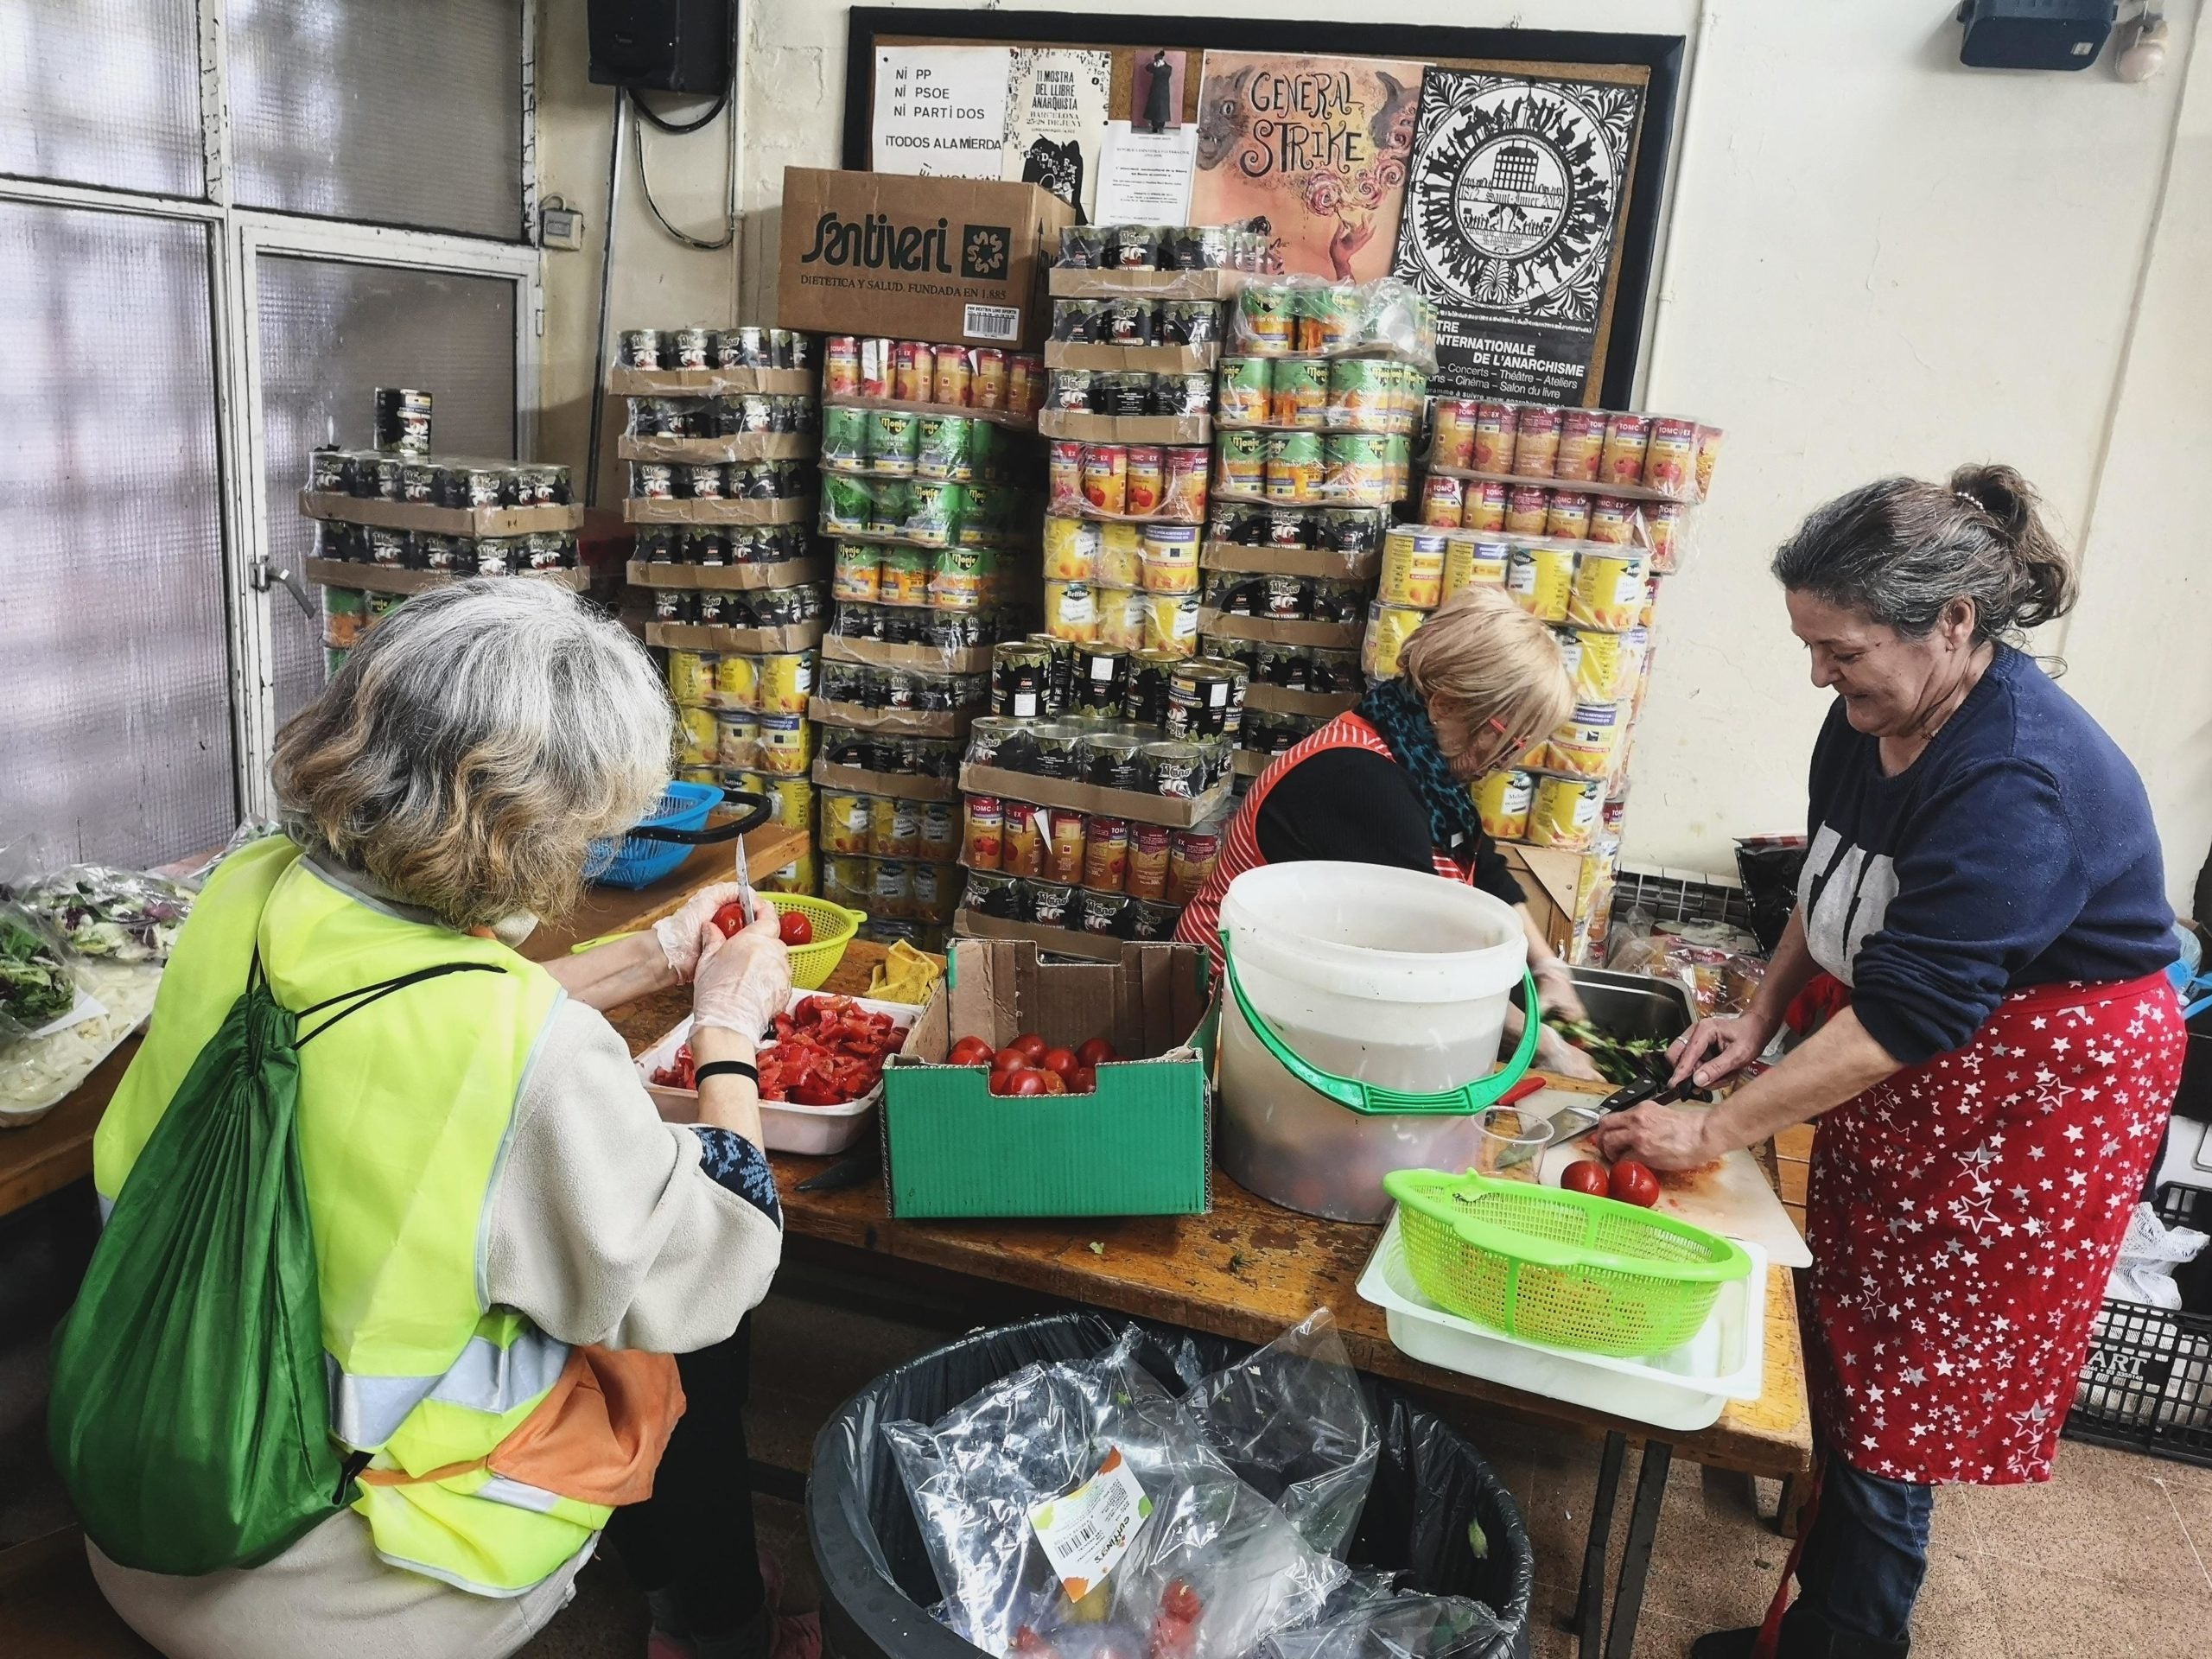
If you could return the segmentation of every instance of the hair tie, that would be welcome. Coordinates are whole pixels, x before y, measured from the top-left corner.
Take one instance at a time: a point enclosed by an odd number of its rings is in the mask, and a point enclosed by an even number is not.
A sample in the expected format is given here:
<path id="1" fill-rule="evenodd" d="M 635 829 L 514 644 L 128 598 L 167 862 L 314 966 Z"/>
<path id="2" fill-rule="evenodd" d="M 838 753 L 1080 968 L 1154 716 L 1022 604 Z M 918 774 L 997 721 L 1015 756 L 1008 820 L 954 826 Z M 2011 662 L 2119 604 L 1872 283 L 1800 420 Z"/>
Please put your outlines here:
<path id="1" fill-rule="evenodd" d="M 1955 490 L 1951 493 L 1958 499 L 1965 502 L 1972 508 L 1986 512 L 1989 511 L 1984 503 L 1969 493 L 1962 490 Z"/>

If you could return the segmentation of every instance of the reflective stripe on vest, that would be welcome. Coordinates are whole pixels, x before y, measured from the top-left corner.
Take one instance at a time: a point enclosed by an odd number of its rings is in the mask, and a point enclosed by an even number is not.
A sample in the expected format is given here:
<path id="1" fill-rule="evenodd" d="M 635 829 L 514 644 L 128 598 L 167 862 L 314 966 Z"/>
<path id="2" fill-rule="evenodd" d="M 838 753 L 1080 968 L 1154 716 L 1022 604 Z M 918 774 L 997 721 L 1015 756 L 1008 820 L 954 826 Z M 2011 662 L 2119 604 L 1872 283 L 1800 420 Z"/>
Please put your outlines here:
<path id="1" fill-rule="evenodd" d="M 563 993 L 549 974 L 499 944 L 400 917 L 356 899 L 279 837 L 241 850 L 217 869 L 175 944 L 147 1036 L 95 1137 L 96 1186 L 112 1198 L 194 1060 L 244 987 L 257 940 L 277 1001 L 295 1009 L 435 963 L 480 960 L 504 971 L 459 975 L 366 1005 L 301 1051 L 300 1146 L 315 1237 L 334 1434 L 401 1484 L 364 1487 L 357 1503 L 385 1560 L 479 1593 L 505 1596 L 530 1589 L 585 1548 L 612 1511 L 488 1473 L 482 1461 L 549 1396 L 570 1351 L 515 1311 L 486 1306 L 480 1258 L 488 1201 L 530 1064 Z"/>

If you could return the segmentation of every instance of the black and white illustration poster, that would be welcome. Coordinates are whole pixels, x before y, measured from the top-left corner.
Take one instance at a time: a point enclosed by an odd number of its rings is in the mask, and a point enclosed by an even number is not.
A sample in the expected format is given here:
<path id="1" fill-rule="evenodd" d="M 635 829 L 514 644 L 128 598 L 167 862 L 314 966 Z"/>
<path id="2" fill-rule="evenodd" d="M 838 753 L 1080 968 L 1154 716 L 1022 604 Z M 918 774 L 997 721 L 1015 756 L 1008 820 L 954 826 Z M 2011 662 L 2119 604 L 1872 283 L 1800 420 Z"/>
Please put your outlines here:
<path id="1" fill-rule="evenodd" d="M 1633 144 L 1643 109 L 1643 87 L 1605 81 L 1533 78 L 1437 67 L 1426 73 L 1393 270 L 1435 300 L 1440 310 L 1438 391 L 1579 404 L 1590 384 Z"/>

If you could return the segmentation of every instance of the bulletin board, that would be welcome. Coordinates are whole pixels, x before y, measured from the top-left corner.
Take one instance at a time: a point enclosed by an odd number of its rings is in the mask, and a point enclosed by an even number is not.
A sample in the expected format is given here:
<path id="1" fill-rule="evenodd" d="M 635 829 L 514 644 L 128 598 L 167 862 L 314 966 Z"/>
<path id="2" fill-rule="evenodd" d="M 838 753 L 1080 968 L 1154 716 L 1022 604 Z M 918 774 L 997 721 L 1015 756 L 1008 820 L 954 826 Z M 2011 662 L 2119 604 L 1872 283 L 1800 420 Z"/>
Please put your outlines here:
<path id="1" fill-rule="evenodd" d="M 995 62 L 1079 64 L 1059 105 L 1071 126 L 1019 145 L 1008 118 L 1006 171 L 1068 194 L 1066 172 L 1098 161 L 1075 154 L 1074 126 L 1153 129 L 1172 98 L 1170 124 L 1194 129 L 1190 223 L 1265 214 L 1284 268 L 1342 280 L 1393 275 L 1429 291 L 1442 312 L 1438 387 L 1622 408 L 1630 404 L 1655 254 L 1685 41 L 1677 35 L 1305 21 L 855 7 L 849 12 L 843 166 L 922 171 L 912 156 L 879 158 L 875 142 L 905 137 L 887 118 L 905 88 L 877 86 L 879 49 L 900 61 L 943 61 L 993 75 Z M 1367 165 L 1338 170 L 1397 182 L 1388 211 L 1347 202 L 1354 179 L 1329 176 L 1324 166 L 1338 136 Z M 967 176 L 996 176 L 992 156 L 969 158 Z M 1007 53 L 909 53 L 906 48 L 1013 48 Z M 1166 61 L 1175 65 L 1168 99 L 1153 90 Z M 1277 113 L 1287 107 L 1309 111 L 1307 129 Z M 1274 165 L 1310 171 L 1270 180 Z"/>

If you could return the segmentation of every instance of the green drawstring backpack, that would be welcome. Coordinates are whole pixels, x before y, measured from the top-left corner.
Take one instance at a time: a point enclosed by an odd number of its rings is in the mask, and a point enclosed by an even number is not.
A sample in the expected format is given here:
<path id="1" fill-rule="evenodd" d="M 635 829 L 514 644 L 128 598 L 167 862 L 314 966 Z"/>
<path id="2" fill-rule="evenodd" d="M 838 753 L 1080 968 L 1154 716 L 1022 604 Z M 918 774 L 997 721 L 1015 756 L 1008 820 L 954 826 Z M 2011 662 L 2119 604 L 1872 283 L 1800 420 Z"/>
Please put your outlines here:
<path id="1" fill-rule="evenodd" d="M 119 1565 L 188 1576 L 268 1560 L 348 1503 L 367 1451 L 342 1455 L 330 1432 L 315 1251 L 297 1136 L 298 1050 L 339 1020 L 391 993 L 454 971 L 499 971 L 490 963 L 446 963 L 345 993 L 295 1014 L 273 1000 L 257 951 L 245 988 L 199 1054 L 129 1173 L 55 1344 L 48 1447 L 92 1541 Z M 301 1020 L 347 1003 L 302 1035 Z"/>

